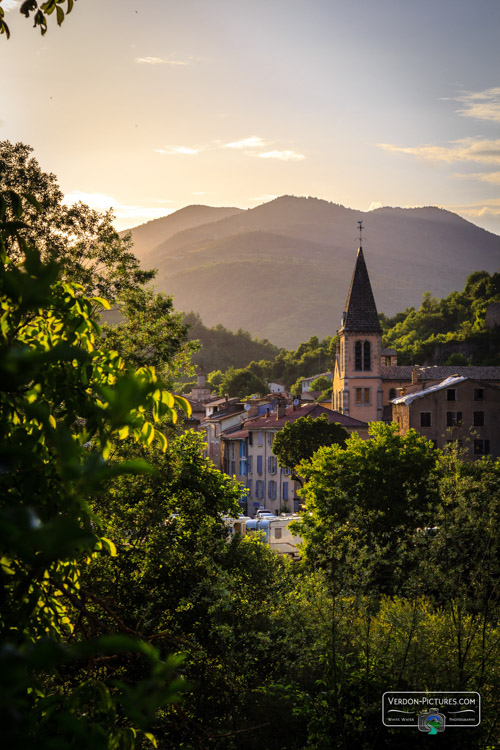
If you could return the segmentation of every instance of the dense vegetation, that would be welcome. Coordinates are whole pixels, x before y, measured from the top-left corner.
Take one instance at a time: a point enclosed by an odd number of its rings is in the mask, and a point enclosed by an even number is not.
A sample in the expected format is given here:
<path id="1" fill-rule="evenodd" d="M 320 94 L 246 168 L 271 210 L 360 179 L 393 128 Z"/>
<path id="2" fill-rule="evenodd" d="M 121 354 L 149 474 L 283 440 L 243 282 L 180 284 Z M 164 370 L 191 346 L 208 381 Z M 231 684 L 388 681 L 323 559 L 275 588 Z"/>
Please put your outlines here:
<path id="1" fill-rule="evenodd" d="M 498 735 L 500 463 L 487 460 L 466 464 L 457 453 L 441 454 L 416 432 L 400 438 L 391 427 L 374 424 L 370 441 L 339 435 L 312 455 L 301 450 L 289 462 L 308 456 L 299 466 L 307 511 L 299 527 L 305 541 L 303 560 L 295 564 L 277 557 L 256 539 L 227 536 L 222 516 L 237 513 L 242 488 L 202 457 L 200 436 L 177 431 L 177 412 L 187 405 L 163 387 L 187 358 L 185 327 L 167 299 L 137 289 L 116 290 L 118 302 L 143 301 L 116 333 L 100 330 L 97 309 L 110 303 L 70 280 L 68 268 L 38 251 L 29 206 L 43 216 L 43 200 L 2 187 L 0 198 L 0 597 L 0 709 L 6 747 L 85 750 L 145 747 L 199 749 L 338 750 L 422 746 L 418 730 L 390 730 L 380 724 L 380 695 L 389 689 L 479 690 L 483 701 L 482 725 L 453 733 L 453 748 L 494 748 Z M 297 380 L 310 368 L 321 371 L 334 343 L 313 338 L 292 353 L 279 352 L 274 376 Z"/>
<path id="2" fill-rule="evenodd" d="M 391 318 L 380 315 L 385 345 L 398 349 L 398 364 L 448 364 L 496 365 L 500 364 L 500 328 L 486 330 L 485 323 L 486 310 L 489 304 L 500 302 L 500 273 L 490 274 L 484 271 L 479 271 L 469 276 L 462 292 L 453 292 L 444 299 L 435 299 L 429 292 L 425 293 L 419 309 L 410 308 Z"/>

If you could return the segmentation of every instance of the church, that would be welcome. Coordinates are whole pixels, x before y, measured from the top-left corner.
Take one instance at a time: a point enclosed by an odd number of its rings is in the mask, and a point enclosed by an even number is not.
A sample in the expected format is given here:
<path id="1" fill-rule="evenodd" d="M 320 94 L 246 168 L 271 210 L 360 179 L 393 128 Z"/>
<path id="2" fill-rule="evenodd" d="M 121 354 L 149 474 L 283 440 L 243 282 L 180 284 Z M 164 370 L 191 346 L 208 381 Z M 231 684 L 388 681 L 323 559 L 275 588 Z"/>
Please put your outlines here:
<path id="1" fill-rule="evenodd" d="M 384 349 L 382 343 L 382 331 L 362 247 L 360 245 L 338 335 L 339 341 L 335 358 L 332 400 L 332 409 L 362 422 L 382 421 L 399 423 L 401 433 L 412 427 L 426 436 L 440 449 L 450 442 L 469 443 L 471 455 L 486 454 L 500 456 L 500 366 L 441 366 L 397 365 L 397 352 L 393 349 Z"/>

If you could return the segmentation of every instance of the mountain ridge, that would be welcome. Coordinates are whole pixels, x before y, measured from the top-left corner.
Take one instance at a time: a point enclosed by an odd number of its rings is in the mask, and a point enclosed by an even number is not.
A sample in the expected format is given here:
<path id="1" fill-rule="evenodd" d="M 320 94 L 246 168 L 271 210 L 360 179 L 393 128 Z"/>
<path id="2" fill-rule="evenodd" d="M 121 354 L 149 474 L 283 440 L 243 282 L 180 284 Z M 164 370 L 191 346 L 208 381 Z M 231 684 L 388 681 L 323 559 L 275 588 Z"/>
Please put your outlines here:
<path id="1" fill-rule="evenodd" d="M 176 309 L 198 312 L 207 326 L 222 324 L 232 330 L 243 328 L 259 338 L 266 338 L 279 346 L 293 347 L 313 335 L 324 337 L 336 332 L 345 302 L 359 242 L 357 221 L 364 221 L 363 246 L 378 310 L 390 316 L 411 306 L 419 307 L 424 290 L 441 297 L 463 287 L 467 275 L 477 270 L 495 271 L 500 265 L 500 237 L 478 227 L 452 212 L 430 206 L 412 209 L 381 207 L 369 212 L 359 211 L 320 199 L 284 196 L 250 209 L 222 209 L 226 216 L 211 207 L 196 207 L 169 222 L 169 234 L 159 243 L 147 247 L 141 237 L 139 258 L 144 267 L 159 268 L 155 282 L 157 289 L 173 295 Z"/>

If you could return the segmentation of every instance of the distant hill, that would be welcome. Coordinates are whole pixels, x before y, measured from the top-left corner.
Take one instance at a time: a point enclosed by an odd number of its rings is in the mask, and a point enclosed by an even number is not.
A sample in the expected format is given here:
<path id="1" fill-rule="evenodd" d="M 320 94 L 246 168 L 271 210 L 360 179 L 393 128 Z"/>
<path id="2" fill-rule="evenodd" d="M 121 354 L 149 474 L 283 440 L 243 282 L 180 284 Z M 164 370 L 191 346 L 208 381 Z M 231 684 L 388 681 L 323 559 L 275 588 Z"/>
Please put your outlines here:
<path id="1" fill-rule="evenodd" d="M 345 302 L 356 255 L 357 221 L 362 220 L 365 225 L 363 246 L 378 310 L 390 316 L 412 305 L 419 307 L 424 290 L 441 298 L 464 286 L 467 275 L 477 270 L 496 271 L 500 265 L 500 237 L 478 227 L 448 211 L 432 207 L 410 209 L 383 208 L 367 213 L 317 199 L 285 196 L 248 210 L 227 209 L 193 206 L 132 230 L 136 253 L 145 267 L 157 267 L 159 271 L 155 282 L 158 289 L 174 295 L 176 309 L 199 312 L 206 326 L 221 324 L 232 330 L 243 328 L 280 346 L 291 348 L 313 335 L 323 337 L 336 333 Z"/>
<path id="2" fill-rule="evenodd" d="M 214 221 L 217 221 L 237 213 L 241 213 L 243 209 L 211 207 L 200 205 L 192 205 L 179 210 L 167 216 L 146 223 L 132 229 L 120 232 L 121 237 L 131 232 L 134 243 L 134 252 L 140 260 L 153 248 L 175 234 L 189 229 L 200 224 L 204 225 Z"/>

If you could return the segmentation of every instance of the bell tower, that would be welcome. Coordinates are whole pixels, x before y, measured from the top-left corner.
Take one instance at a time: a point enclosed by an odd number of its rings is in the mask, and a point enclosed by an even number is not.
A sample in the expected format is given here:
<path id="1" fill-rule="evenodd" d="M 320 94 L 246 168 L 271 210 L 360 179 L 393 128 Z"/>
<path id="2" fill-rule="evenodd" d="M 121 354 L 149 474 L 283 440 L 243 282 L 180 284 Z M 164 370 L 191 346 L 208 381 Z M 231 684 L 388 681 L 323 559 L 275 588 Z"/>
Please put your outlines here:
<path id="1" fill-rule="evenodd" d="M 382 332 L 362 248 L 360 243 L 346 304 L 338 332 L 340 340 L 336 357 L 332 400 L 334 410 L 365 422 L 382 420 L 381 339 Z M 360 233 L 362 228 L 360 221 Z"/>

